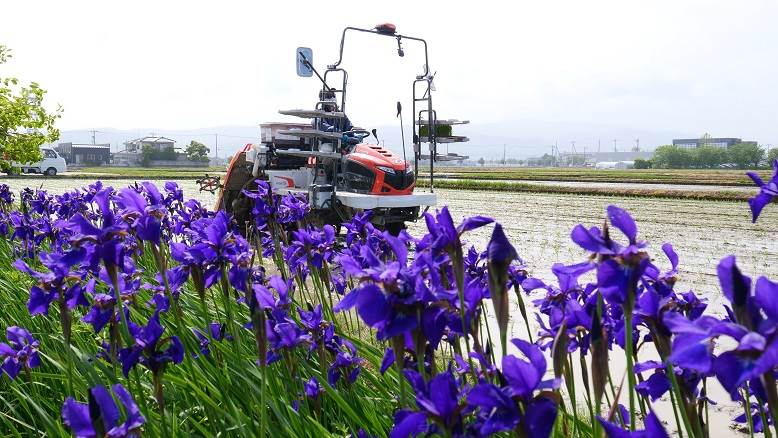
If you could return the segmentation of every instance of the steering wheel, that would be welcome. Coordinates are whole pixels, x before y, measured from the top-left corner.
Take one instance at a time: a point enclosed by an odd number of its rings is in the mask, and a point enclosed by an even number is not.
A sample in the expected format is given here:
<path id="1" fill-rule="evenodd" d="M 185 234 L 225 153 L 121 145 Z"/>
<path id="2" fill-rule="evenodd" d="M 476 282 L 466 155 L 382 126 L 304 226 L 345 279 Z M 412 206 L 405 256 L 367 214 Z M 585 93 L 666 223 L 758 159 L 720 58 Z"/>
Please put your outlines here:
<path id="1" fill-rule="evenodd" d="M 348 131 L 344 131 L 343 134 L 345 136 L 352 136 L 357 137 L 361 141 L 372 134 L 368 131 L 363 129 L 353 129 Z"/>

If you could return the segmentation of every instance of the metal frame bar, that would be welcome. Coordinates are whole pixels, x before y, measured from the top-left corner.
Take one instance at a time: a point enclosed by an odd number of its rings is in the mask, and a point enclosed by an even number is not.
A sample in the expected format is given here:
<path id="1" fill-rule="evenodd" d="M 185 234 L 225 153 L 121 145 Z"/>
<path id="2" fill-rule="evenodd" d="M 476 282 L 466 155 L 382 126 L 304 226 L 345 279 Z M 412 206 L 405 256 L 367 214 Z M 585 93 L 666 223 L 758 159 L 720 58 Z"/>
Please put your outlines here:
<path id="1" fill-rule="evenodd" d="M 425 61 L 423 74 L 416 78 L 423 78 L 429 76 L 429 67 L 428 48 L 426 40 L 420 38 L 407 36 L 395 33 L 392 34 L 382 33 L 374 29 L 366 29 L 354 27 L 346 27 L 342 33 L 338 60 L 335 64 L 328 65 L 328 69 L 331 70 L 337 69 L 342 62 L 344 49 L 345 39 L 347 31 L 351 30 L 359 32 L 368 33 L 383 36 L 387 36 L 396 39 L 400 41 L 404 39 L 421 42 L 424 47 Z"/>
<path id="2" fill-rule="evenodd" d="M 419 134 L 422 120 L 422 114 L 426 113 L 429 125 L 430 171 L 430 192 L 434 192 L 434 164 L 437 153 L 436 130 L 436 113 L 432 106 L 432 78 L 428 76 L 423 78 L 417 78 L 413 83 L 413 91 L 412 114 L 417 115 L 416 106 L 416 102 L 427 102 L 427 108 L 418 111 L 417 122 L 415 120 L 413 125 L 414 153 L 414 165 L 415 179 L 418 180 L 419 170 L 418 164 L 422 140 Z M 426 88 L 422 97 L 417 98 L 418 83 L 426 83 Z"/>
<path id="3" fill-rule="evenodd" d="M 348 74 L 346 70 L 341 68 L 329 69 L 325 71 L 322 81 L 323 83 L 322 91 L 329 91 L 341 95 L 340 111 L 345 113 L 346 98 L 346 94 L 348 78 Z M 334 89 L 327 85 L 327 77 L 330 72 L 342 72 L 342 84 L 340 90 Z"/>
<path id="4" fill-rule="evenodd" d="M 327 87 L 326 82 L 327 74 L 331 71 L 344 71 L 344 77 L 342 95 L 341 111 L 345 111 L 346 81 L 346 71 L 339 67 L 343 60 L 345 41 L 347 32 L 352 31 L 390 37 L 396 39 L 399 47 L 403 39 L 423 43 L 425 60 L 423 73 L 415 78 L 413 85 L 413 103 L 412 114 L 416 115 L 416 103 L 426 101 L 427 109 L 422 111 L 428 113 L 430 132 L 429 138 L 430 146 L 430 192 L 433 192 L 434 174 L 434 164 L 437 151 L 437 146 L 435 133 L 436 115 L 432 105 L 432 82 L 433 78 L 430 74 L 428 50 L 428 45 L 425 39 L 393 33 L 382 33 L 375 29 L 368 29 L 353 27 L 347 27 L 342 31 L 338 60 L 333 64 L 327 66 L 327 70 L 324 74 L 324 86 Z M 421 125 L 415 123 L 412 129 L 414 142 L 414 165 L 415 179 L 418 180 L 419 171 L 418 164 L 421 145 L 421 140 L 418 131 Z M 422 98 L 417 98 L 417 83 L 427 83 Z"/>

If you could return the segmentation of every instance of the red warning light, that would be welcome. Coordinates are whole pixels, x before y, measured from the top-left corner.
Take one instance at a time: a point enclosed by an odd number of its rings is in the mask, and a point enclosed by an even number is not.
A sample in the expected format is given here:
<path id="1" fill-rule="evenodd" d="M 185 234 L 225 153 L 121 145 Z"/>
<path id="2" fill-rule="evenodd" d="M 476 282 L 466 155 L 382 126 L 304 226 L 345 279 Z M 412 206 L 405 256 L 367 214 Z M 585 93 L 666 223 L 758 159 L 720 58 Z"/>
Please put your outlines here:
<path id="1" fill-rule="evenodd" d="M 383 24 L 376 25 L 375 30 L 379 33 L 387 35 L 394 35 L 396 32 L 396 27 L 394 24 L 388 23 L 383 23 Z"/>

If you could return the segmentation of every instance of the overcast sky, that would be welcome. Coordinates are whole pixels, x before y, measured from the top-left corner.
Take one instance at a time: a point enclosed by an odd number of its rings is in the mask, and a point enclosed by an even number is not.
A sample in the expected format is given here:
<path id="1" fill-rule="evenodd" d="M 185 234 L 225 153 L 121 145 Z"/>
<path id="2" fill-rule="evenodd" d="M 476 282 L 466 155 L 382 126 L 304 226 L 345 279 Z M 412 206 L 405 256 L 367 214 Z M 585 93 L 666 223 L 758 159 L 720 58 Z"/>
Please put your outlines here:
<path id="1" fill-rule="evenodd" d="M 369 27 L 384 21 L 395 23 L 400 33 L 428 39 L 432 71 L 436 71 L 438 116 L 464 118 L 482 123 L 518 120 L 613 125 L 747 138 L 778 144 L 778 55 L 778 1 L 546 1 L 474 2 L 388 1 L 382 2 L 216 1 L 50 1 L 4 0 L 0 11 L 0 43 L 13 49 L 13 60 L 0 67 L 0 78 L 14 75 L 26 81 L 35 80 L 48 90 L 48 103 L 64 106 L 61 129 L 154 127 L 180 129 L 252 124 L 279 119 L 277 109 L 311 107 L 319 86 L 314 78 L 298 78 L 294 71 L 294 49 L 299 45 L 313 48 L 315 65 L 320 68 L 336 60 L 341 30 L 346 25 Z M 395 124 L 395 101 L 402 100 L 408 109 L 413 75 L 421 71 L 422 53 L 410 42 L 405 43 L 406 57 L 398 58 L 394 40 L 353 34 L 346 44 L 343 66 L 350 71 L 349 114 L 362 126 Z"/>

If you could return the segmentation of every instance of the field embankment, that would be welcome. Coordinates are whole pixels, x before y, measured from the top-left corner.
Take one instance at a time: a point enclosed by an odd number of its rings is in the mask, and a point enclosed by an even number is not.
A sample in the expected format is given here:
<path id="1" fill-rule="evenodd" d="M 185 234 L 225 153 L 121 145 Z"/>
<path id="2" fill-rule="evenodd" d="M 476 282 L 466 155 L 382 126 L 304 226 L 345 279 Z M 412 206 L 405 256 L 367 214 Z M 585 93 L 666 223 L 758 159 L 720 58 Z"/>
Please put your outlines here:
<path id="1" fill-rule="evenodd" d="M 514 193 L 546 193 L 592 195 L 628 197 L 670 198 L 700 200 L 727 201 L 745 201 L 752 195 L 743 191 L 723 190 L 695 190 L 694 185 L 686 189 L 646 188 L 573 186 L 569 185 L 532 184 L 528 182 L 499 180 L 499 181 L 468 179 L 457 179 L 435 178 L 434 187 L 438 188 L 481 191 L 494 191 Z M 429 180 L 420 178 L 416 186 L 423 187 L 429 187 Z"/>
<path id="2" fill-rule="evenodd" d="M 617 183 L 672 184 L 695 185 L 749 186 L 753 183 L 745 174 L 746 170 L 738 169 L 603 169 L 581 168 L 509 168 L 453 167 L 447 168 L 439 167 L 435 174 L 436 178 L 491 180 L 546 181 L 612 182 Z M 756 170 L 765 178 L 769 178 L 770 170 Z"/>

